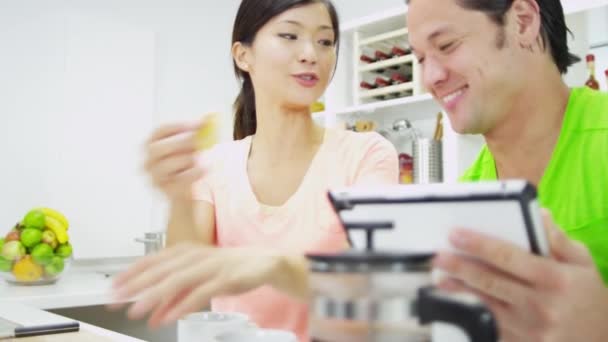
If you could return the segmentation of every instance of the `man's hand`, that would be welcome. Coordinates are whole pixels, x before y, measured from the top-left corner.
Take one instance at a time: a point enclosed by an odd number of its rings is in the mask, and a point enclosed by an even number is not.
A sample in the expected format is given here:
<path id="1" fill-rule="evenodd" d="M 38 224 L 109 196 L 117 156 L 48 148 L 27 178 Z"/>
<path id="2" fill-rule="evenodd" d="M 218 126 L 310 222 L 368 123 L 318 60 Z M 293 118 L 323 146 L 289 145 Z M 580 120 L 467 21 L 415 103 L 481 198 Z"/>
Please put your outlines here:
<path id="1" fill-rule="evenodd" d="M 585 246 L 568 238 L 554 223 L 550 215 L 545 212 L 543 218 L 551 246 L 551 257 L 540 257 L 509 243 L 466 230 L 457 230 L 451 234 L 450 239 L 454 247 L 474 257 L 472 258 L 447 252 L 441 252 L 435 260 L 435 266 L 451 275 L 438 285 L 447 291 L 464 291 L 476 294 L 486 303 L 493 312 L 498 322 L 502 341 L 550 341 L 554 342 L 589 341 L 605 341 L 608 334 L 608 292 Z"/>

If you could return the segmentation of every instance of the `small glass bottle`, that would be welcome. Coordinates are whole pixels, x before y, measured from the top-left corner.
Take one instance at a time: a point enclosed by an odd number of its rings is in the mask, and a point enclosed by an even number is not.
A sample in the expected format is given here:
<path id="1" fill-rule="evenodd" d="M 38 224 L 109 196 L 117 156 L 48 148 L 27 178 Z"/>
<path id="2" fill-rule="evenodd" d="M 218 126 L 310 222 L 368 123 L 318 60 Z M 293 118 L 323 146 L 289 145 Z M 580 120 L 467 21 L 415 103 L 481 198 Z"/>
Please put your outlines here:
<path id="1" fill-rule="evenodd" d="M 590 88 L 592 89 L 599 90 L 599 84 L 595 77 L 595 56 L 592 54 L 588 54 L 586 57 L 587 65 L 589 73 L 589 77 L 586 82 L 585 85 Z"/>

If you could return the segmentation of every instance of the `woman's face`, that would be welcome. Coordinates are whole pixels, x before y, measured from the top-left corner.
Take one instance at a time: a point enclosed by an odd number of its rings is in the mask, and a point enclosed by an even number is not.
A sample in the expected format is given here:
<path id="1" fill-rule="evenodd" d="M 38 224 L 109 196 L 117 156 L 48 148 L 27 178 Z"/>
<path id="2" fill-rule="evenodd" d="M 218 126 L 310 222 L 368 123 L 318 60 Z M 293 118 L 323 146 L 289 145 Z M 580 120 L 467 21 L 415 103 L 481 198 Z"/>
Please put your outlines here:
<path id="1" fill-rule="evenodd" d="M 336 61 L 335 34 L 327 7 L 322 3 L 293 8 L 275 17 L 259 30 L 252 45 L 245 48 L 243 58 L 246 64 L 246 71 L 250 74 L 256 94 L 256 100 L 271 103 L 279 103 L 284 106 L 296 109 L 301 108 L 307 108 L 323 94 L 333 73 Z"/>

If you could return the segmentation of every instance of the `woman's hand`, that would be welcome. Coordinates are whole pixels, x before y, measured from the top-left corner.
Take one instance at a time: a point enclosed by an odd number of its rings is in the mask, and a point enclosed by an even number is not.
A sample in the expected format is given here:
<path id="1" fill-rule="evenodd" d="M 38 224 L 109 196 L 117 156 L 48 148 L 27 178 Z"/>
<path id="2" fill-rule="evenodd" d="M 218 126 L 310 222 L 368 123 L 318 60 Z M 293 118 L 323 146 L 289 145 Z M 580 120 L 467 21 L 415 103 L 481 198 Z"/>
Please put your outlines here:
<path id="1" fill-rule="evenodd" d="M 440 287 L 449 291 L 464 291 L 477 294 L 492 310 L 498 322 L 502 341 L 603 341 L 608 335 L 608 290 L 604 284 L 588 251 L 582 244 L 571 240 L 555 225 L 549 214 L 544 213 L 544 222 L 551 247 L 552 257 L 542 257 L 534 255 L 514 245 L 473 232 L 460 230 L 451 235 L 451 241 L 456 248 L 473 256 L 478 260 L 451 253 L 441 253 L 435 261 L 435 266 L 449 273 L 451 277 L 441 282 Z"/>
<path id="2" fill-rule="evenodd" d="M 202 177 L 204 171 L 196 164 L 196 132 L 201 126 L 201 124 L 173 124 L 163 126 L 157 129 L 148 140 L 146 147 L 147 153 L 144 167 L 155 186 L 159 189 L 171 200 L 191 200 L 192 196 L 192 184 Z"/>
<path id="3" fill-rule="evenodd" d="M 115 299 L 121 303 L 135 297 L 135 303 L 127 310 L 130 319 L 140 319 L 152 311 L 148 324 L 153 328 L 173 322 L 190 313 L 198 311 L 207 306 L 215 296 L 239 294 L 266 285 L 274 285 L 275 281 L 280 282 L 281 267 L 284 261 L 282 256 L 258 249 L 230 248 L 215 248 L 192 243 L 183 243 L 141 259 L 126 272 L 117 276 L 114 282 Z M 114 305 L 114 309 L 123 305 Z"/>

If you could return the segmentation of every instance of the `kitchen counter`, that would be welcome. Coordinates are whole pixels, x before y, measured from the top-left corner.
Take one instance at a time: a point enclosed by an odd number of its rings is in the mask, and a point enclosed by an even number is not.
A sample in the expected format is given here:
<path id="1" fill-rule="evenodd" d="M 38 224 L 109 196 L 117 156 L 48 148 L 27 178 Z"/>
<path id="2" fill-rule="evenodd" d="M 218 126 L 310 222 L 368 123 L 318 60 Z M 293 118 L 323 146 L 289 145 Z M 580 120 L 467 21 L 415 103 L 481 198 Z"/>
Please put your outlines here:
<path id="1" fill-rule="evenodd" d="M 148 341 L 149 339 L 139 339 L 114 331 L 113 326 L 122 327 L 114 322 L 120 321 L 129 326 L 124 331 L 145 334 L 145 322 L 129 322 L 125 320 L 123 313 L 106 312 L 104 306 L 112 302 L 110 291 L 113 275 L 125 269 L 134 260 L 129 259 L 75 262 L 62 278 L 56 283 L 52 285 L 36 286 L 24 286 L 12 285 L 0 279 L 0 317 L 19 324 L 46 324 L 55 322 L 69 317 L 81 321 L 80 332 L 15 339 L 20 342 L 57 342 L 80 341 L 98 342 L 107 341 Z M 63 315 L 61 312 L 68 312 L 79 309 L 88 310 L 97 310 L 94 315 Z M 93 324 L 85 323 L 92 316 L 98 319 Z M 107 323 L 106 329 L 99 327 Z"/>
<path id="2" fill-rule="evenodd" d="M 71 272 L 67 274 L 55 284 L 42 286 L 17 286 L 9 284 L 4 281 L 0 282 L 0 303 L 7 302 L 18 303 L 40 309 L 54 309 L 95 305 L 103 305 L 111 302 L 109 291 L 111 284 L 111 279 L 101 274 L 90 272 L 84 273 Z"/>
<path id="3" fill-rule="evenodd" d="M 110 291 L 113 275 L 120 271 L 125 269 L 133 260 L 124 261 L 108 263 L 92 262 L 88 264 L 76 263 L 55 285 L 39 286 L 14 286 L 0 280 L 0 318 L 6 305 L 18 305 L 19 310 L 34 310 L 39 313 L 52 314 L 42 310 L 48 310 L 59 315 L 93 324 L 82 323 L 81 329 L 84 333 L 110 336 L 110 341 L 158 341 L 167 342 L 176 341 L 177 327 L 175 325 L 163 331 L 148 331 L 144 321 L 127 321 L 123 313 L 119 313 L 106 311 L 104 305 L 112 302 Z M 468 340 L 460 330 L 454 327 L 437 323 L 433 329 L 433 342 L 464 342 Z M 50 336 L 43 339 L 19 339 L 19 342 L 67 342 L 71 339 L 54 339 Z M 86 337 L 87 342 L 96 342 L 97 340 Z M 86 340 L 80 337 L 76 341 Z M 126 335 L 139 337 L 135 339 Z"/>
<path id="4" fill-rule="evenodd" d="M 138 339 L 94 326 L 80 321 L 80 330 L 76 332 L 52 335 L 46 335 L 8 340 L 8 341 L 31 342 L 68 342 L 75 341 L 102 342 L 116 341 L 127 342 L 139 342 L 144 341 Z M 24 325 L 33 324 L 50 324 L 63 322 L 66 318 L 29 306 L 13 302 L 4 302 L 0 301 L 0 317 L 16 323 Z"/>
<path id="5" fill-rule="evenodd" d="M 19 286 L 9 284 L 5 281 L 0 281 L 0 303 L 5 302 L 18 303 L 40 309 L 55 309 L 108 304 L 111 300 L 110 290 L 112 280 L 111 276 L 127 267 L 133 261 L 129 259 L 121 259 L 112 261 L 98 262 L 91 261 L 83 262 L 75 262 L 65 275 L 53 285 L 37 286 Z"/>

